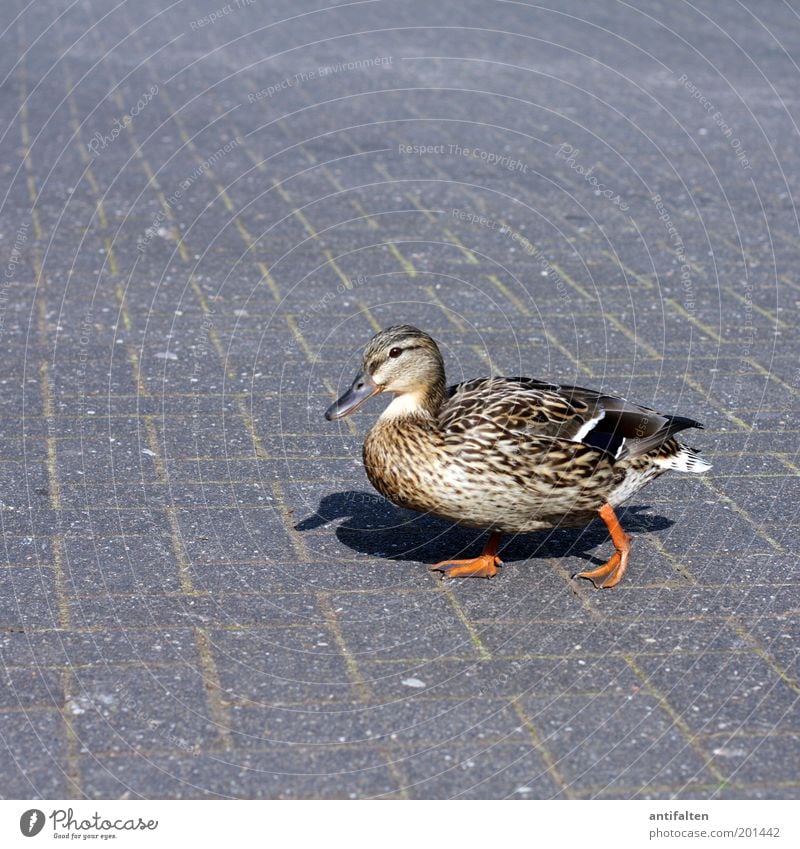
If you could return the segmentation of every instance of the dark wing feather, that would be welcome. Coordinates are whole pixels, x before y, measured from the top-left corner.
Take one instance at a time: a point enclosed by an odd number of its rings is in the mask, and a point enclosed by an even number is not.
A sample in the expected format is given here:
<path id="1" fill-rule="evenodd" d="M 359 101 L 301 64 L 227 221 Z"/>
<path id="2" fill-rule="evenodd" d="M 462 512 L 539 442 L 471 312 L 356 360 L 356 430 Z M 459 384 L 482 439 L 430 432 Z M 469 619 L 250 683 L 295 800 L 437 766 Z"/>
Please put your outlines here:
<path id="1" fill-rule="evenodd" d="M 657 448 L 676 433 L 687 428 L 703 428 L 702 424 L 689 418 L 659 413 L 653 409 L 638 405 L 616 396 L 606 395 L 578 387 L 560 386 L 559 392 L 570 398 L 582 399 L 587 403 L 595 402 L 596 409 L 604 411 L 602 417 L 583 433 L 579 433 L 580 441 L 607 451 L 617 459 L 634 458 Z"/>
<path id="2" fill-rule="evenodd" d="M 588 405 L 581 399 L 572 400 L 560 394 L 558 386 L 529 378 L 509 377 L 492 377 L 473 380 L 448 388 L 448 397 L 441 409 L 439 416 L 440 427 L 448 433 L 455 434 L 485 428 L 492 425 L 503 431 L 531 433 L 540 436 L 571 438 L 592 415 L 593 405 Z"/>
<path id="3" fill-rule="evenodd" d="M 579 387 L 553 384 L 530 378 L 514 377 L 493 377 L 469 381 L 449 388 L 448 397 L 440 411 L 439 422 L 448 442 L 466 433 L 490 441 L 515 434 L 568 440 L 578 442 L 608 454 L 614 459 L 633 458 L 656 448 L 678 431 L 692 427 L 703 427 L 698 422 L 684 417 L 665 415 L 623 399 Z"/>

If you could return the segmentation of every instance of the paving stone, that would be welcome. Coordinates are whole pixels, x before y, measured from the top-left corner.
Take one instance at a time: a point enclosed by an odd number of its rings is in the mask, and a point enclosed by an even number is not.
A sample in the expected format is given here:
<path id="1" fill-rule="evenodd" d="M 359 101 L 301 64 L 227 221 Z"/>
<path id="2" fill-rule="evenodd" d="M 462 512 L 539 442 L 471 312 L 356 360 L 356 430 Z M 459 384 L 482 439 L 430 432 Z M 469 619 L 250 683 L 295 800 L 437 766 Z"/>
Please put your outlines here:
<path id="1" fill-rule="evenodd" d="M 472 746 L 462 747 L 440 746 L 404 757 L 397 755 L 397 766 L 408 779 L 405 789 L 411 798 L 430 799 L 546 799 L 559 798 L 562 790 L 550 775 L 540 754 L 529 745 L 490 744 L 483 747 Z"/>
<path id="2" fill-rule="evenodd" d="M 200 667 L 186 666 L 173 669 L 150 668 L 146 669 L 86 669 L 75 672 L 65 711 L 82 752 L 115 752 L 128 753 L 142 749 L 169 749 L 193 751 L 200 745 L 212 745 L 218 738 L 219 728 L 210 715 L 205 696 L 206 690 Z"/>
<path id="3" fill-rule="evenodd" d="M 377 798 L 399 794 L 399 786 L 380 753 L 372 749 L 355 750 L 344 748 L 337 751 L 303 747 L 277 748 L 247 753 L 204 754 L 193 756 L 184 753 L 145 757 L 85 757 L 80 760 L 84 793 L 90 798 L 225 798 Z"/>
<path id="4" fill-rule="evenodd" d="M 628 666 L 619 658 L 588 657 L 577 651 L 572 657 L 552 658 L 528 658 L 510 661 L 501 659 L 458 661 L 441 660 L 402 662 L 361 663 L 359 667 L 363 679 L 372 692 L 383 698 L 409 699 L 420 692 L 435 697 L 514 697 L 520 695 L 560 695 L 572 693 L 629 693 L 638 691 L 640 683 Z"/>
<path id="5" fill-rule="evenodd" d="M 607 626 L 588 617 L 583 621 L 560 623 L 556 629 L 552 623 L 528 622 L 501 625 L 483 624 L 476 631 L 482 643 L 493 657 L 502 658 L 532 656 L 568 657 L 573 656 L 583 657 L 593 653 L 604 654 L 612 650 L 614 640 Z"/>
<path id="6" fill-rule="evenodd" d="M 0 709 L 0 734 L 2 745 L 4 769 L 0 782 L 0 798 L 9 799 L 46 798 L 63 798 L 66 785 L 66 734 L 61 715 L 55 710 L 40 710 L 5 712 Z"/>
<path id="7" fill-rule="evenodd" d="M 715 764 L 728 783 L 744 787 L 760 784 L 766 786 L 773 785 L 783 782 L 796 782 L 796 765 L 798 753 L 798 741 L 796 735 L 779 733 L 772 736 L 727 735 L 719 734 L 704 740 L 705 748 L 709 750 L 715 759 Z"/>
<path id="8" fill-rule="evenodd" d="M 539 731 L 541 738 L 570 787 L 615 785 L 644 787 L 681 781 L 689 783 L 704 783 L 712 777 L 707 770 L 703 759 L 691 747 L 687 739 L 652 697 L 639 693 L 618 696 L 543 698 L 523 698 L 522 703 L 526 714 Z"/>
<path id="9" fill-rule="evenodd" d="M 221 626 L 235 628 L 317 623 L 323 621 L 323 615 L 318 610 L 314 599 L 296 594 L 272 598 L 250 595 L 213 596 L 209 595 L 185 595 L 159 596 L 121 595 L 101 595 L 79 598 L 71 602 L 70 609 L 74 625 L 84 628 L 104 627 L 124 629 L 129 626 L 145 628 L 161 628 L 197 626 Z"/>
<path id="10" fill-rule="evenodd" d="M 196 648 L 194 632 L 187 628 L 165 626 L 161 629 L 143 630 L 126 629 L 106 630 L 84 633 L 60 629 L 37 632 L 18 630 L 0 634 L 0 659 L 8 667 L 57 667 L 106 666 L 110 668 L 122 664 L 160 665 L 172 663 L 196 663 Z"/>
<path id="11" fill-rule="evenodd" d="M 154 593 L 160 594 L 179 591 L 181 587 L 179 569 L 169 540 L 153 536 L 137 536 L 105 537 L 73 537 L 64 541 L 64 566 L 66 586 L 73 595 L 99 595 L 119 593 L 135 593 L 141 596 Z"/>
<path id="12" fill-rule="evenodd" d="M 311 702 L 348 701 L 355 696 L 347 661 L 337 649 L 335 638 L 323 622 L 317 627 L 272 628 L 256 632 L 249 630 L 210 630 L 209 639 L 218 670 L 222 692 L 227 700 L 248 705 L 269 707 Z"/>
<path id="13" fill-rule="evenodd" d="M 800 677 L 800 649 L 798 649 L 798 629 L 800 622 L 796 616 L 776 616 L 752 617 L 739 624 L 747 636 L 755 640 L 755 645 L 760 646 L 776 664 L 780 666 L 787 678 L 791 679 L 796 683 Z"/>
<path id="14" fill-rule="evenodd" d="M 380 593 L 342 594 L 331 597 L 331 604 L 339 621 L 344 639 L 357 661 L 403 657 L 432 659 L 446 656 L 477 657 L 479 651 L 458 613 L 444 595 L 411 592 L 388 597 Z"/>
<path id="15" fill-rule="evenodd" d="M 256 708 L 237 706 L 231 709 L 231 736 L 235 745 L 242 747 L 278 745 L 305 745 L 337 747 L 349 743 L 357 744 L 371 741 L 374 737 L 369 726 L 372 707 L 353 703 L 342 703 L 323 706 L 264 707 Z"/>
<path id="16" fill-rule="evenodd" d="M 371 704 L 363 711 L 363 719 L 368 737 L 389 744 L 411 744 L 423 749 L 433 744 L 490 740 L 510 742 L 529 739 L 510 700 L 501 698 L 432 699 L 422 694 L 403 700 L 393 700 L 380 704 Z"/>
<path id="17" fill-rule="evenodd" d="M 696 733 L 712 733 L 718 731 L 746 730 L 752 733 L 768 731 L 781 727 L 797 704 L 800 697 L 759 655 L 747 652 L 728 655 L 670 656 L 662 658 L 641 657 L 637 661 L 650 682 L 665 697 L 687 727 Z"/>
<path id="18" fill-rule="evenodd" d="M 4 686 L 0 690 L 0 708 L 21 708 L 36 707 L 59 708 L 63 702 L 63 686 L 60 674 L 53 670 L 37 668 L 34 664 L 31 668 L 4 668 L 2 672 Z"/>
<path id="19" fill-rule="evenodd" d="M 56 577 L 53 569 L 30 566 L 25 568 L 7 569 L 0 570 L 0 629 L 18 630 L 28 627 L 46 628 L 59 626 L 61 618 L 59 606 L 60 602 Z"/>
<path id="20" fill-rule="evenodd" d="M 189 559 L 193 560 L 198 558 L 220 560 L 262 558 L 268 561 L 274 559 L 276 551 L 284 552 L 291 547 L 291 539 L 276 510 L 272 506 L 257 510 L 243 511 L 236 509 L 182 508 L 176 512 L 181 534 L 181 540 Z"/>
<path id="21" fill-rule="evenodd" d="M 30 526 L 26 529 L 28 533 L 19 534 L 9 533 L 4 536 L 4 561 L 10 565 L 26 565 L 47 564 L 52 563 L 51 538 L 33 533 Z"/>

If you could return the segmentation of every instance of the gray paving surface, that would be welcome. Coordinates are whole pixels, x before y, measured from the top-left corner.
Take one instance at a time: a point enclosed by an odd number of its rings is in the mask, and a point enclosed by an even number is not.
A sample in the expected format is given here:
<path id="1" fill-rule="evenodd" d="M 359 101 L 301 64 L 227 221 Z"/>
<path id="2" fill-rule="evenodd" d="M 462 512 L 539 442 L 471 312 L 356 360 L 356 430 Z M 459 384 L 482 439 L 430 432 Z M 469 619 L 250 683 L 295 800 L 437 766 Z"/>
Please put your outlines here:
<path id="1" fill-rule="evenodd" d="M 0 312 L 0 518 L 5 546 L 0 574 L 0 734 L 5 745 L 0 790 L 4 797 L 632 797 L 795 798 L 800 758 L 798 703 L 798 297 L 798 12 L 787 3 L 558 3 L 556 11 L 526 3 L 310 2 L 37 2 L 9 14 L 1 42 L 2 174 Z M 527 374 L 604 388 L 708 424 L 690 439 L 715 462 L 711 476 L 662 479 L 632 501 L 622 520 L 635 537 L 634 561 L 622 586 L 603 593 L 568 576 L 610 555 L 602 527 L 505 540 L 505 566 L 494 581 L 441 582 L 427 566 L 481 545 L 481 535 L 397 512 L 371 492 L 360 464 L 360 439 L 382 404 L 338 425 L 324 422 L 321 412 L 352 375 L 361 346 L 378 327 L 403 321 L 422 325 L 442 343 L 452 381 L 488 373 Z"/>

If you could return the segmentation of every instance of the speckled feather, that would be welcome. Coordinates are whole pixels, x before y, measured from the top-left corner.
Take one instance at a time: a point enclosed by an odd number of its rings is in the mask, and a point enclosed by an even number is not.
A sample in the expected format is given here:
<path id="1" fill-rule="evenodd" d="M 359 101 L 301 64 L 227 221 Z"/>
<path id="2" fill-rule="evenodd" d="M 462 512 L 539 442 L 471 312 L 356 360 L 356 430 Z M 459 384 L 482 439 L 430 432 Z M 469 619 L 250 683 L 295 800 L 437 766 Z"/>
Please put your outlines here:
<path id="1" fill-rule="evenodd" d="M 407 364 L 417 367 L 420 359 L 429 358 L 431 378 L 418 389 L 416 404 L 390 405 L 366 436 L 363 454 L 366 472 L 373 486 L 388 499 L 400 506 L 432 514 L 468 526 L 515 533 L 555 526 L 581 526 L 590 522 L 605 503 L 617 506 L 668 469 L 702 472 L 710 465 L 672 437 L 674 432 L 700 424 L 690 419 L 665 415 L 619 398 L 579 387 L 561 386 L 527 378 L 494 377 L 471 380 L 445 390 L 443 366 L 436 342 L 417 329 L 402 325 L 377 334 L 364 353 L 364 374 L 381 375 L 387 351 L 403 345 Z M 396 363 L 391 374 L 401 374 Z"/>

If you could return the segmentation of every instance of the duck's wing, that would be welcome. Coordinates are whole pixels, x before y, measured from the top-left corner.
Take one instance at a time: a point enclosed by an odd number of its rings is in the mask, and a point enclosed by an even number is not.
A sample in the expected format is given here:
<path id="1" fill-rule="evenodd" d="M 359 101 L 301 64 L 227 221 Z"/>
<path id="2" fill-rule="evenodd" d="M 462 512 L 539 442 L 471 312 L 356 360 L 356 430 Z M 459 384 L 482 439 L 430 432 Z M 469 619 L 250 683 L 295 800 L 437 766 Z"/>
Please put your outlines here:
<path id="1" fill-rule="evenodd" d="M 502 437 L 547 437 L 577 442 L 604 452 L 616 460 L 636 457 L 658 447 L 678 431 L 692 427 L 702 428 L 701 424 L 689 418 L 666 415 L 617 397 L 574 386 L 552 384 L 531 378 L 515 377 L 491 377 L 469 381 L 449 388 L 447 398 L 440 411 L 439 422 L 448 443 L 455 443 L 462 435 L 481 436 L 485 440 Z"/>

